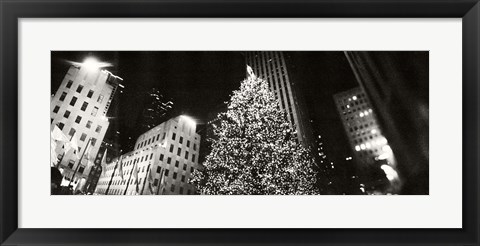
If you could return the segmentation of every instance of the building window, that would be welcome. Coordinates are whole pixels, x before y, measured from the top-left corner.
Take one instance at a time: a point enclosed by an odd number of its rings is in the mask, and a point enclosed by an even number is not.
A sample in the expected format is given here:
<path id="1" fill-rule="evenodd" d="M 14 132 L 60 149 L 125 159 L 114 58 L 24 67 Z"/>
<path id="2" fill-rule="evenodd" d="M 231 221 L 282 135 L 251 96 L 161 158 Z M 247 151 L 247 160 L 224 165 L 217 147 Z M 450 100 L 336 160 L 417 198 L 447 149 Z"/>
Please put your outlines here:
<path id="1" fill-rule="evenodd" d="M 176 136 L 176 133 L 172 133 L 172 140 L 175 140 Z"/>
<path id="2" fill-rule="evenodd" d="M 158 185 L 158 181 L 160 180 L 156 179 L 155 178 L 153 185 L 156 186 Z"/>
<path id="3" fill-rule="evenodd" d="M 183 182 L 185 182 L 185 175 L 182 175 L 181 180 Z"/>
<path id="4" fill-rule="evenodd" d="M 63 130 L 64 126 L 64 123 L 60 123 L 62 122 L 58 123 L 58 126 L 60 130 Z"/>
<path id="5" fill-rule="evenodd" d="M 81 116 L 77 116 L 75 122 L 75 123 L 79 124 L 81 121 L 82 117 Z"/>
<path id="6" fill-rule="evenodd" d="M 176 179 L 177 177 L 177 173 L 175 171 L 173 174 L 173 179 Z"/>
<path id="7" fill-rule="evenodd" d="M 59 99 L 60 101 L 64 101 L 64 100 L 67 95 L 67 93 L 66 92 L 62 92 L 62 94 Z"/>
<path id="8" fill-rule="evenodd" d="M 174 192 L 175 188 L 175 185 L 172 184 L 171 189 L 170 188 L 171 192 Z"/>
<path id="9" fill-rule="evenodd" d="M 187 142 L 186 146 L 189 147 L 190 147 L 190 141 L 188 139 Z"/>
<path id="10" fill-rule="evenodd" d="M 98 125 L 96 128 L 95 132 L 100 133 L 102 129 L 102 126 Z"/>
<path id="11" fill-rule="evenodd" d="M 81 109 L 83 111 L 85 111 L 88 105 L 88 103 L 87 102 L 83 102 Z"/>
<path id="12" fill-rule="evenodd" d="M 97 139 L 96 138 L 92 138 L 91 141 L 91 145 L 94 146 L 95 146 Z"/>
<path id="13" fill-rule="evenodd" d="M 93 121 L 87 121 L 86 127 L 89 129 L 91 128 L 92 122 Z"/>
<path id="14" fill-rule="evenodd" d="M 73 106 L 74 106 L 77 100 L 77 97 L 74 96 L 74 98 L 73 96 L 70 102 L 70 105 Z"/>
<path id="15" fill-rule="evenodd" d="M 83 173 L 84 169 L 86 168 L 82 166 L 78 169 L 79 174 L 80 173 Z"/>
<path id="16" fill-rule="evenodd" d="M 64 114 L 64 117 L 68 119 L 70 114 L 70 111 L 66 110 Z"/>
<path id="17" fill-rule="evenodd" d="M 195 154 L 193 154 L 192 157 L 192 162 L 195 162 Z"/>
<path id="18" fill-rule="evenodd" d="M 71 81 L 70 79 L 67 83 L 66 87 L 68 88 L 72 88 L 71 87 L 73 83 L 72 79 Z"/>
<path id="19" fill-rule="evenodd" d="M 174 148 L 173 144 L 171 144 L 170 148 L 169 152 L 170 150 L 170 153 L 173 153 L 173 148 Z"/>
<path id="20" fill-rule="evenodd" d="M 183 166 L 183 170 L 185 170 L 185 172 L 187 168 L 187 164 L 184 164 Z"/>
<path id="21" fill-rule="evenodd" d="M 193 144 L 193 150 L 196 150 L 196 144 Z"/>
<path id="22" fill-rule="evenodd" d="M 83 91 L 83 86 L 82 85 L 78 85 L 76 92 L 79 93 L 81 93 L 82 89 Z"/>
<path id="23" fill-rule="evenodd" d="M 188 159 L 188 155 L 189 155 L 187 150 L 185 154 L 185 159 Z"/>
<path id="24" fill-rule="evenodd" d="M 165 175 L 163 175 L 168 177 L 169 173 L 169 170 L 165 170 Z"/>
<path id="25" fill-rule="evenodd" d="M 89 91 L 87 95 L 88 98 L 91 98 L 94 92 L 93 90 L 89 90 Z"/>
<path id="26" fill-rule="evenodd" d="M 160 134 L 158 134 L 156 140 L 157 142 L 159 140 Z"/>
<path id="27" fill-rule="evenodd" d="M 179 190 L 180 194 L 183 194 L 183 187 L 180 187 L 180 192 Z"/>
<path id="28" fill-rule="evenodd" d="M 180 146 L 177 150 L 177 155 L 180 156 L 181 154 L 181 150 Z"/>
<path id="29" fill-rule="evenodd" d="M 76 130 L 73 128 L 71 128 L 68 135 L 71 136 L 73 136 L 75 134 Z"/>
<path id="30" fill-rule="evenodd" d="M 171 157 L 168 157 L 167 162 L 169 165 L 171 162 Z"/>
<path id="31" fill-rule="evenodd" d="M 103 95 L 99 95 L 98 99 L 97 100 L 98 103 L 102 103 L 104 96 Z"/>
<path id="32" fill-rule="evenodd" d="M 160 173 L 161 169 L 160 165 L 159 167 L 158 165 L 156 172 L 156 173 Z"/>
<path id="33" fill-rule="evenodd" d="M 164 157 L 163 153 L 162 155 L 161 153 L 159 160 L 162 161 L 163 161 Z"/>
<path id="34" fill-rule="evenodd" d="M 183 142 L 183 137 L 181 136 L 179 140 L 179 143 L 182 144 Z"/>
<path id="35" fill-rule="evenodd" d="M 194 172 L 194 168 L 192 167 L 190 167 L 190 172 L 193 173 Z"/>
<path id="36" fill-rule="evenodd" d="M 94 109 L 93 109 L 91 114 L 92 116 L 96 116 L 96 115 L 98 111 L 98 107 L 94 107 Z"/>
<path id="37" fill-rule="evenodd" d="M 178 159 L 175 163 L 175 167 L 178 167 L 179 166 L 179 162 Z"/>
<path id="38" fill-rule="evenodd" d="M 53 109 L 53 113 L 58 113 L 58 112 L 60 108 L 59 106 L 55 106 L 54 111 Z"/>
<path id="39" fill-rule="evenodd" d="M 74 165 L 75 161 L 74 163 L 74 160 L 70 160 L 68 166 L 71 170 L 72 169 Z"/>
<path id="40" fill-rule="evenodd" d="M 80 140 L 83 141 L 85 140 L 87 135 L 84 133 L 82 133 Z"/>

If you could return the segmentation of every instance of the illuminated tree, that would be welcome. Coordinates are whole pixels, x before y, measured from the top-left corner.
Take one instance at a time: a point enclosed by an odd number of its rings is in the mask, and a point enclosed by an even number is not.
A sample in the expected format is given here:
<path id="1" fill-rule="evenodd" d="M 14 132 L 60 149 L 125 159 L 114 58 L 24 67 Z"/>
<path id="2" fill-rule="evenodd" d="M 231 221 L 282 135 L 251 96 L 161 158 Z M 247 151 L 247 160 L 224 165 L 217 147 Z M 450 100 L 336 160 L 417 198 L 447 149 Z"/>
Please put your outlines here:
<path id="1" fill-rule="evenodd" d="M 212 150 L 205 160 L 202 171 L 196 171 L 193 176 L 192 182 L 197 188 L 200 194 L 319 194 L 315 186 L 316 178 L 313 168 L 314 162 L 308 151 L 295 141 L 294 131 L 290 126 L 274 95 L 269 89 L 266 81 L 256 77 L 250 70 L 250 76 L 241 83 L 240 90 L 234 91 L 228 106 L 227 112 L 218 114 L 221 124 L 213 129 L 216 138 L 212 140 Z"/>

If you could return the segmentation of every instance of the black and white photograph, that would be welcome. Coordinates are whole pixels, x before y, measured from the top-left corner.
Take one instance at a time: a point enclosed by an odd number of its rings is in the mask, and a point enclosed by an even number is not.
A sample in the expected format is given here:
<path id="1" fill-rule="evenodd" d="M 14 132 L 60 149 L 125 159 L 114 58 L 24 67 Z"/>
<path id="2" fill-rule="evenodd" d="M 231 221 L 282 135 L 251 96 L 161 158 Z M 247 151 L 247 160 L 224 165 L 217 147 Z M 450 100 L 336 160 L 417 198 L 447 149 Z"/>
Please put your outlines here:
<path id="1" fill-rule="evenodd" d="M 50 142 L 51 195 L 373 195 L 429 195 L 429 51 L 260 51 L 51 51 Z"/>

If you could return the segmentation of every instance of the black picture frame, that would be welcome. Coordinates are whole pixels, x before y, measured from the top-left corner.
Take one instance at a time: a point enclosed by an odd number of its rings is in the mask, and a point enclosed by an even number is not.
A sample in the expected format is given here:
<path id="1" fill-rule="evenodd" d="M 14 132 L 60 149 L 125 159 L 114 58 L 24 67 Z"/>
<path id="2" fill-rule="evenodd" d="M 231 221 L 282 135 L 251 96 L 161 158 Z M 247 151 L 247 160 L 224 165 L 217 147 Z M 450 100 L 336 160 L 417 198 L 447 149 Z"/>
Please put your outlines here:
<path id="1" fill-rule="evenodd" d="M 241 1 L 237 0 L 178 0 L 142 1 L 126 0 L 114 2 L 104 0 L 100 1 L 12 0 L 0 0 L 1 20 L 1 77 L 0 90 L 1 94 L 0 107 L 1 118 L 0 139 L 1 144 L 0 155 L 0 189 L 0 241 L 2 245 L 24 245 L 29 244 L 54 245 L 104 245 L 130 244 L 135 245 L 155 244 L 164 245 L 299 245 L 303 244 L 322 245 L 479 245 L 479 170 L 478 166 L 479 86 L 479 28 L 480 6 L 477 0 L 411 0 L 407 1 L 393 0 L 314 0 L 310 1 L 280 0 Z M 242 17 L 246 18 L 259 17 L 301 17 L 318 18 L 381 17 L 458 18 L 462 18 L 463 72 L 462 90 L 463 94 L 462 112 L 463 116 L 463 198 L 463 229 L 254 229 L 63 229 L 30 229 L 18 228 L 18 169 L 18 87 L 18 27 L 17 22 L 19 18 L 56 18 L 58 17 L 132 18 L 169 17 Z"/>

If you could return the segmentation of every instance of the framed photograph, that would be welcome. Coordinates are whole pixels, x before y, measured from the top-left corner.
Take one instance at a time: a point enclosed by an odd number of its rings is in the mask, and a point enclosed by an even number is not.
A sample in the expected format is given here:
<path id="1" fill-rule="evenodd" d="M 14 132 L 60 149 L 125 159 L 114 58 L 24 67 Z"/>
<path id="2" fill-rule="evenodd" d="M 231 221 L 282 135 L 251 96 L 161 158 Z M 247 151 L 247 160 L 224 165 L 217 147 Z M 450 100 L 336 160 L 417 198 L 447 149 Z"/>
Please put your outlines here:
<path id="1" fill-rule="evenodd" d="M 1 153 L 1 223 L 0 236 L 2 245 L 86 244 L 231 245 L 368 245 L 479 245 L 478 127 L 479 1 L 308 1 L 300 3 L 288 0 L 252 2 L 222 1 L 61 1 L 32 1 L 1 1 Z"/>

